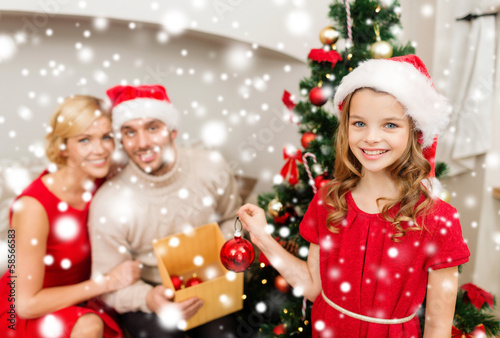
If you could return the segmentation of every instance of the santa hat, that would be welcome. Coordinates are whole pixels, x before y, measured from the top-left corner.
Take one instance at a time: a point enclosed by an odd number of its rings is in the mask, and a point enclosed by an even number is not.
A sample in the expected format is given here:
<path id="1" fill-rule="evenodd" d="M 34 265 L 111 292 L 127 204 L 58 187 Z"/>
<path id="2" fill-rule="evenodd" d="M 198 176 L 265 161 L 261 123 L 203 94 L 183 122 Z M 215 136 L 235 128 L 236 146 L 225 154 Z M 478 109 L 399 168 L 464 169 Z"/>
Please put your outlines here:
<path id="1" fill-rule="evenodd" d="M 437 93 L 423 61 L 415 55 L 408 55 L 387 59 L 372 59 L 364 62 L 343 78 L 334 97 L 335 114 L 339 117 L 343 102 L 349 94 L 360 88 L 370 88 L 387 93 L 395 97 L 404 107 L 407 115 L 411 117 L 417 129 L 422 133 L 419 142 L 422 146 L 424 155 L 431 165 L 431 177 L 434 176 L 434 160 L 437 142 L 437 135 L 447 126 L 451 111 L 448 106 L 446 98 Z"/>
<path id="2" fill-rule="evenodd" d="M 163 86 L 159 85 L 125 86 L 120 85 L 109 89 L 106 93 L 111 101 L 112 107 L 112 114 L 113 128 L 118 131 L 126 121 L 142 118 L 152 118 L 157 119 L 165 123 L 170 130 L 177 129 L 179 122 L 179 113 L 172 105 Z"/>

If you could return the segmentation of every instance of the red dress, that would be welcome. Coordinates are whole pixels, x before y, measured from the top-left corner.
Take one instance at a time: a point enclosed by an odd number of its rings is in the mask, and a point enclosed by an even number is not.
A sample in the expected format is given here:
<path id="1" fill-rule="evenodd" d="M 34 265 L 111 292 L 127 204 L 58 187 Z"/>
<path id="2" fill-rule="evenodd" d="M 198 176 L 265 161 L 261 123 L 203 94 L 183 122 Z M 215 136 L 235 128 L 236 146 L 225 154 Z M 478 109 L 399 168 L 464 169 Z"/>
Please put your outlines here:
<path id="1" fill-rule="evenodd" d="M 70 285 L 79 283 L 89 279 L 90 275 L 91 259 L 90 245 L 87 228 L 88 209 L 90 202 L 88 202 L 83 210 L 75 209 L 60 200 L 48 190 L 40 178 L 48 173 L 45 171 L 22 192 L 16 199 L 22 196 L 31 196 L 40 202 L 47 213 L 49 224 L 49 231 L 47 240 L 43 288 Z M 96 299 L 90 300 L 83 306 L 70 306 L 47 315 L 33 319 L 22 319 L 15 315 L 15 330 L 9 329 L 11 316 L 8 312 L 14 302 L 9 301 L 10 287 L 5 287 L 6 283 L 11 281 L 9 270 L 4 273 L 0 281 L 2 286 L 0 294 L 0 337 L 69 337 L 74 324 L 80 316 L 89 313 L 94 313 L 100 316 L 105 324 L 104 337 L 122 337 L 122 333 L 118 325 L 104 311 Z"/>
<path id="2" fill-rule="evenodd" d="M 424 299 L 427 287 L 428 269 L 437 269 L 456 266 L 467 262 L 470 253 L 463 239 L 457 211 L 448 204 L 438 199 L 430 212 L 425 218 L 425 226 L 428 231 L 409 231 L 398 243 L 390 239 L 394 229 L 380 214 L 369 214 L 362 211 L 356 206 L 350 192 L 346 196 L 348 208 L 346 219 L 336 235 L 326 228 L 327 210 L 323 204 L 325 190 L 320 190 L 312 200 L 300 225 L 300 233 L 308 242 L 320 245 L 320 270 L 322 287 L 327 297 L 336 304 L 349 311 L 366 316 L 386 319 L 401 318 L 409 316 L 417 311 Z M 379 324 L 358 320 L 343 314 L 328 305 L 320 294 L 313 303 L 312 314 L 313 337 L 370 337 L 374 338 L 389 337 L 421 337 L 418 316 L 403 324 Z"/>

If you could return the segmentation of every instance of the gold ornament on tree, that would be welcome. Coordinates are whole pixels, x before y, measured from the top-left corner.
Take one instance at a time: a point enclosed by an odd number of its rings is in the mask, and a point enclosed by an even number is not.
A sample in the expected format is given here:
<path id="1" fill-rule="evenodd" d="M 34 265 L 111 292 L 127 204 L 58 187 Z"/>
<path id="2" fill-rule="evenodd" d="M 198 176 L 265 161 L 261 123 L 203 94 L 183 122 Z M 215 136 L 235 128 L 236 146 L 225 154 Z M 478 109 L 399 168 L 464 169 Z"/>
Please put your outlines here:
<path id="1" fill-rule="evenodd" d="M 277 217 L 279 214 L 283 209 L 283 205 L 279 200 L 277 197 L 273 198 L 268 204 L 267 210 L 273 217 Z"/>
<path id="2" fill-rule="evenodd" d="M 370 53 L 371 57 L 375 59 L 386 59 L 391 57 L 393 53 L 393 49 L 391 45 L 387 42 L 386 41 L 382 41 L 380 37 L 380 31 L 379 26 L 375 26 L 374 31 L 375 29 L 376 39 L 377 41 L 371 46 Z"/>
<path id="3" fill-rule="evenodd" d="M 319 38 L 321 42 L 325 45 L 331 45 L 335 44 L 338 40 L 340 36 L 340 33 L 332 27 L 331 26 L 327 26 L 320 31 Z"/>

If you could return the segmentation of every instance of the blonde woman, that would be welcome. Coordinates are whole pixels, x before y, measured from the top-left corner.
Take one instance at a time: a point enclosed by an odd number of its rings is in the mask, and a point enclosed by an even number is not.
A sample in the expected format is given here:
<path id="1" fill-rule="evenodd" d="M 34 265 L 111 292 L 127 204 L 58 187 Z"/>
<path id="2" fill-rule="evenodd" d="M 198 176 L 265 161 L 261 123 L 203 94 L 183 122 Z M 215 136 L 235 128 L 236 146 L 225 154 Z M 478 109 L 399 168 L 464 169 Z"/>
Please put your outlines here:
<path id="1" fill-rule="evenodd" d="M 0 303 L 0 337 L 122 337 L 122 332 L 112 318 L 99 308 L 99 304 L 93 297 L 125 287 L 136 281 L 140 274 L 140 263 L 136 261 L 127 261 L 118 266 L 107 275 L 95 280 L 90 279 L 91 252 L 87 229 L 88 208 L 93 195 L 108 173 L 111 163 L 111 157 L 114 147 L 109 114 L 102 100 L 89 96 L 73 96 L 65 100 L 52 116 L 47 140 L 46 153 L 50 161 L 58 166 L 55 170 L 46 170 L 17 197 L 11 209 L 9 239 L 11 255 L 8 268 L 1 280 L 2 288 Z"/>

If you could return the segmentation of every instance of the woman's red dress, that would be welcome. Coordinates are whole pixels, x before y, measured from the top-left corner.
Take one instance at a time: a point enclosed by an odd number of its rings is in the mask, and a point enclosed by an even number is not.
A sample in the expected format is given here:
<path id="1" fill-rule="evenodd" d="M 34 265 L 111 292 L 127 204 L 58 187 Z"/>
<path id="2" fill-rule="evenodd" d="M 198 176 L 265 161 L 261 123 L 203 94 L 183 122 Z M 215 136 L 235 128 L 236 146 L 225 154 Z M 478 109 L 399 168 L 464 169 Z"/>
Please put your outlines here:
<path id="1" fill-rule="evenodd" d="M 83 210 L 75 209 L 58 199 L 44 184 L 41 179 L 47 172 L 46 170 L 17 197 L 28 196 L 34 198 L 42 204 L 48 217 L 49 229 L 46 248 L 45 265 L 43 288 L 71 285 L 90 279 L 91 255 L 90 244 L 87 229 L 87 219 L 90 200 Z M 92 299 L 79 306 L 70 306 L 41 317 L 32 319 L 23 319 L 8 312 L 13 304 L 11 290 L 7 283 L 12 281 L 16 282 L 16 277 L 12 277 L 8 269 L 0 280 L 1 285 L 0 300 L 0 337 L 52 337 L 69 337 L 72 329 L 79 317 L 85 314 L 94 313 L 101 317 L 105 325 L 104 337 L 122 337 L 122 332 L 114 320 L 106 313 L 104 308 L 97 299 Z M 11 319 L 16 319 L 13 327 Z M 16 276 L 15 269 L 12 276 Z M 24 227 L 30 224 L 23 224 Z"/>

